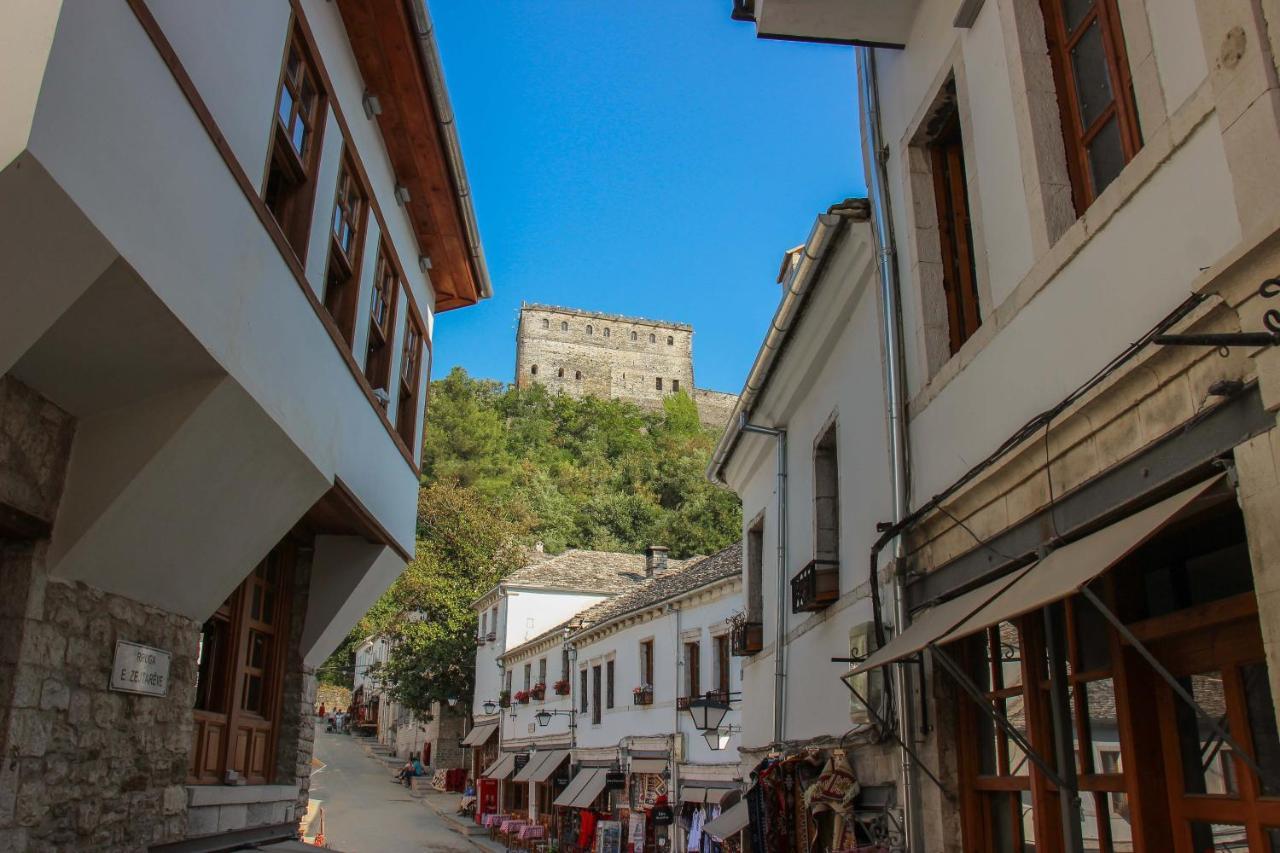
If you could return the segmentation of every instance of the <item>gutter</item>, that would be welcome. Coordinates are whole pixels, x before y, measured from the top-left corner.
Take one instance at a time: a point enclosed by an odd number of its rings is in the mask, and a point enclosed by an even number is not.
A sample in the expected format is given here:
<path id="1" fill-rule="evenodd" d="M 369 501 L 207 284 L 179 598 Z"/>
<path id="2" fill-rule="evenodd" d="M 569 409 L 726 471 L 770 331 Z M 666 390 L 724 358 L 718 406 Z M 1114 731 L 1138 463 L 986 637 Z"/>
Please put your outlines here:
<path id="1" fill-rule="evenodd" d="M 444 144 L 444 152 L 452 176 L 455 194 L 466 234 L 466 242 L 476 277 L 480 299 L 487 299 L 493 297 L 493 289 L 481 242 L 478 225 L 457 132 L 455 118 L 445 83 L 445 77 L 434 35 L 434 28 L 427 6 L 428 0 L 407 0 L 414 22 L 420 57 L 426 74 L 435 111 L 436 122 Z"/>
<path id="2" fill-rule="evenodd" d="M 784 294 L 729 419 L 729 425 L 715 448 L 706 476 L 713 482 L 724 485 L 723 470 L 732 456 L 742 435 L 741 424 L 748 419 L 766 386 L 795 326 L 799 320 L 826 256 L 842 226 L 849 221 L 867 221 L 870 217 L 870 205 L 866 199 L 847 199 L 818 216 L 803 249 L 800 259 L 790 270 L 784 283 Z"/>

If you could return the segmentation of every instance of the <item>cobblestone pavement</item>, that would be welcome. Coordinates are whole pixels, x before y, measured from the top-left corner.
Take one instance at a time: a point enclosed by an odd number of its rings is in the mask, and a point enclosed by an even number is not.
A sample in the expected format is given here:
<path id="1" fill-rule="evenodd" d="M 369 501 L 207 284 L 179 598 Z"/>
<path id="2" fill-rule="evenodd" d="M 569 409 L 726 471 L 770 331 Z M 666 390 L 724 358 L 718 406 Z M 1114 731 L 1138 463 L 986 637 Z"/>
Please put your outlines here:
<path id="1" fill-rule="evenodd" d="M 383 764 L 368 757 L 359 744 L 349 736 L 330 734 L 316 730 L 315 755 L 325 766 L 313 774 L 311 796 L 324 811 L 326 840 L 330 848 L 347 853 L 417 853 L 421 851 L 474 851 L 478 849 L 447 826 L 435 812 L 410 795 L 408 789 L 392 782 L 390 772 Z M 316 831 L 319 823 L 313 823 L 311 831 Z"/>

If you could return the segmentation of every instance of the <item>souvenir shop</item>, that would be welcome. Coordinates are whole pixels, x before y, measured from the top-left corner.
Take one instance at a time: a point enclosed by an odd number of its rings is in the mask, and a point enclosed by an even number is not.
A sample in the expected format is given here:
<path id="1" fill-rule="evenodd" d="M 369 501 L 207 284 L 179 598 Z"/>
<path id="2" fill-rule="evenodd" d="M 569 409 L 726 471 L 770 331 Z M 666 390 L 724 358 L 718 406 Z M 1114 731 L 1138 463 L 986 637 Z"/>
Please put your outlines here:
<path id="1" fill-rule="evenodd" d="M 679 810 L 676 822 L 679 829 L 678 836 L 681 841 L 677 849 L 691 853 L 739 853 L 741 847 L 736 833 L 723 832 L 723 826 L 717 835 L 707 831 L 708 826 L 715 827 L 722 816 L 741 801 L 742 795 L 740 788 L 730 783 L 711 784 L 691 781 L 680 785 Z"/>

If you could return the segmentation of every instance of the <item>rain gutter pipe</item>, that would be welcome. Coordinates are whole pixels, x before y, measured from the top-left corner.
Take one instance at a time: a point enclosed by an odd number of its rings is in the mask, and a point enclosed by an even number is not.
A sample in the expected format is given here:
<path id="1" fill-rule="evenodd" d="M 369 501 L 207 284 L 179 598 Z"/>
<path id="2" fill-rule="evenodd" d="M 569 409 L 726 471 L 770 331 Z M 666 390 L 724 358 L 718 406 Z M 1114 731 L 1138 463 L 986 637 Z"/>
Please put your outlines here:
<path id="1" fill-rule="evenodd" d="M 407 4 L 412 12 L 420 57 L 425 70 L 435 111 L 436 122 L 443 141 L 445 157 L 448 163 L 465 232 L 465 238 L 475 273 L 480 299 L 487 299 L 493 296 L 492 284 L 484 254 L 453 112 L 445 84 L 445 77 L 434 35 L 434 27 L 427 6 L 427 0 L 410 0 Z"/>
<path id="2" fill-rule="evenodd" d="M 865 148 L 869 153 L 870 191 L 881 295 L 882 334 L 885 345 L 884 372 L 890 445 L 894 530 L 909 512 L 908 447 L 900 293 L 886 169 L 887 150 L 883 144 L 875 48 L 860 46 L 855 49 L 860 87 L 862 130 Z M 915 761 L 904 741 L 916 736 L 915 715 L 908 664 L 899 661 L 894 667 L 893 691 L 897 701 L 900 742 L 900 785 L 908 851 L 924 850 L 918 796 Z M 878 567 L 878 553 L 892 539 L 896 564 L 892 585 L 895 630 L 900 634 L 911 619 L 906 605 L 901 536 L 887 532 L 876 541 L 870 556 L 870 583 L 873 594 L 877 646 L 885 642 L 879 599 L 880 581 Z"/>

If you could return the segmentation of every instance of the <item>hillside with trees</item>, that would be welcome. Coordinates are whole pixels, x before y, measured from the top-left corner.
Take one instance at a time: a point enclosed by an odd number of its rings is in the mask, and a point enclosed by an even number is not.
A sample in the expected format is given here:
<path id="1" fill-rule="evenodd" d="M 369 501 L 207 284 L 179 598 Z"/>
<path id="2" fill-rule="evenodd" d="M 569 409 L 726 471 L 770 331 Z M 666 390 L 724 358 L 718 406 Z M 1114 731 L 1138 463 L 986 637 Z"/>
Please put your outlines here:
<path id="1" fill-rule="evenodd" d="M 321 670 L 322 681 L 350 684 L 353 647 L 370 634 L 387 631 L 399 641 L 380 677 L 401 703 L 424 712 L 433 700 L 469 695 L 476 626 L 470 603 L 520 564 L 522 550 L 540 541 L 551 554 L 570 548 L 641 552 L 647 544 L 666 544 L 675 558 L 714 553 L 739 538 L 741 507 L 735 495 L 706 481 L 705 470 L 718 434 L 701 426 L 694 402 L 685 394 L 671 395 L 659 413 L 624 402 L 553 394 L 538 386 L 520 390 L 503 383 L 473 378 L 459 368 L 431 385 L 419 507 L 416 557 L 396 583 L 365 616 Z"/>

